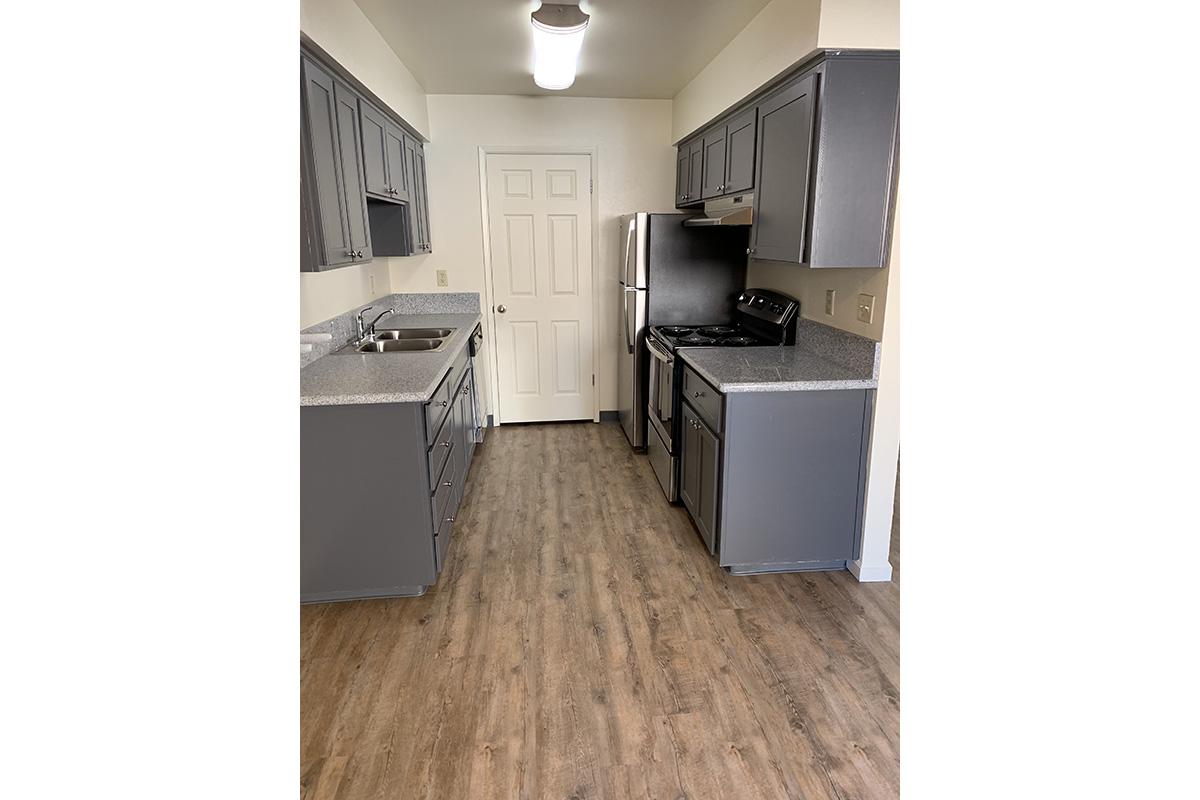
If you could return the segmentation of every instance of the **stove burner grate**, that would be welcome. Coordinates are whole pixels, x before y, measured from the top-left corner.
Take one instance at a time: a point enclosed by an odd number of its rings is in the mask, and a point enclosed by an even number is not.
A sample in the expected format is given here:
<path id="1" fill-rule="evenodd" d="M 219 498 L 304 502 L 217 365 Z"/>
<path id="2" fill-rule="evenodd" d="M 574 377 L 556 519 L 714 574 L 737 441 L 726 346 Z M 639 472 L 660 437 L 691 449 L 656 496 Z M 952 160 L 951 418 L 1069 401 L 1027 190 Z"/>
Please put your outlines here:
<path id="1" fill-rule="evenodd" d="M 732 336 L 737 333 L 736 329 L 726 326 L 707 326 L 700 328 L 700 334 L 705 336 L 716 337 L 723 337 Z"/>

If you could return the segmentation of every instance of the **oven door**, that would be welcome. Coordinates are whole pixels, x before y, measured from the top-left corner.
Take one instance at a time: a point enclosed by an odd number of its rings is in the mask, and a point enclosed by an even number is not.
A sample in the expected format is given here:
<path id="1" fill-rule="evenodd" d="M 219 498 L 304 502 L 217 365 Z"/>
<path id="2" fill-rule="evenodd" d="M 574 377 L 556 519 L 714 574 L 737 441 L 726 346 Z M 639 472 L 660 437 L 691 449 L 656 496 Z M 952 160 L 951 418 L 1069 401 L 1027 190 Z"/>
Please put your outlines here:
<path id="1" fill-rule="evenodd" d="M 668 452 L 675 454 L 672 439 L 673 432 L 674 390 L 674 357 L 652 336 L 647 336 L 645 340 L 646 346 L 651 356 L 649 374 L 648 407 L 648 417 L 651 424 L 657 431 Z"/>

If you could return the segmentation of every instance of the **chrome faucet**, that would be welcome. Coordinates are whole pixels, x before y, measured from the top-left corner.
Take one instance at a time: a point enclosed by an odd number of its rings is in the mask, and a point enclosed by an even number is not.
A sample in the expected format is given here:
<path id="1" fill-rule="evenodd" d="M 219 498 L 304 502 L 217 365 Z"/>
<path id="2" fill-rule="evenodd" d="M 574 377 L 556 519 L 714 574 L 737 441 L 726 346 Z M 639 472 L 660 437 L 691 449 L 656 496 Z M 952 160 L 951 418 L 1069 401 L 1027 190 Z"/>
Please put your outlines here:
<path id="1" fill-rule="evenodd" d="M 372 322 L 364 327 L 363 314 L 375 307 L 369 306 L 361 310 L 356 317 L 357 327 L 357 336 L 355 342 L 356 345 L 360 344 L 369 339 L 373 339 L 375 335 L 375 327 L 379 320 L 388 315 L 396 313 L 395 308 L 390 308 L 377 315 Z"/>

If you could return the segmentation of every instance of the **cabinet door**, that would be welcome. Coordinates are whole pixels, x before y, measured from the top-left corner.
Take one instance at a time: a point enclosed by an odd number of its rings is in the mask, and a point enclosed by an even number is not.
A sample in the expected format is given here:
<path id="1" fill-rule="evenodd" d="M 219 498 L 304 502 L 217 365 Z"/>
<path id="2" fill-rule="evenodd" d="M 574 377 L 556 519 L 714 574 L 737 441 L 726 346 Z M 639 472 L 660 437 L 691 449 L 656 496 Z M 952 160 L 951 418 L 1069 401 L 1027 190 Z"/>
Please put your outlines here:
<path id="1" fill-rule="evenodd" d="M 681 407 L 682 426 L 680 448 L 680 499 L 695 519 L 699 515 L 700 455 L 698 448 L 698 439 L 696 427 L 697 415 L 685 402 Z"/>
<path id="2" fill-rule="evenodd" d="M 677 150 L 676 195 L 676 206 L 683 206 L 687 201 L 687 195 L 689 183 L 690 153 L 690 145 L 684 142 Z"/>
<path id="3" fill-rule="evenodd" d="M 726 195 L 749 191 L 754 187 L 754 176 L 757 109 L 751 109 L 728 122 L 726 130 L 726 165 L 723 188 L 721 193 Z"/>
<path id="4" fill-rule="evenodd" d="M 371 256 L 366 209 L 365 189 L 358 106 L 358 98 L 346 87 L 335 81 L 334 90 L 338 136 L 339 161 L 344 191 L 346 217 L 349 245 L 354 252 L 354 261 L 370 260 Z"/>
<path id="5" fill-rule="evenodd" d="M 338 138 L 337 113 L 333 78 L 309 59 L 302 59 L 306 128 L 312 160 L 312 184 L 316 203 L 315 216 L 320 235 L 319 257 L 322 265 L 333 266 L 352 262 L 354 258 L 346 222 L 345 203 Z"/>
<path id="6" fill-rule="evenodd" d="M 388 158 L 386 132 L 389 124 L 383 115 L 364 101 L 360 101 L 360 117 L 365 183 L 365 189 L 368 194 L 386 199 L 391 199 L 388 171 Z"/>
<path id="7" fill-rule="evenodd" d="M 701 137 L 690 143 L 689 154 L 689 179 L 687 197 L 687 204 L 699 203 L 703 196 L 702 187 L 703 171 L 704 141 Z"/>
<path id="8" fill-rule="evenodd" d="M 388 122 L 384 132 L 384 142 L 388 168 L 388 186 L 392 199 L 410 201 L 410 187 L 409 174 L 404 148 L 404 134 L 400 129 Z"/>
<path id="9" fill-rule="evenodd" d="M 431 251 L 425 160 L 422 144 L 409 139 L 413 144 L 411 163 L 412 167 L 410 174 L 412 183 L 411 198 L 411 204 L 415 210 L 415 238 L 416 242 L 415 251 L 427 253 Z"/>
<path id="10" fill-rule="evenodd" d="M 719 463 L 720 439 L 699 420 L 696 435 L 696 450 L 699 455 L 698 484 L 698 512 L 696 521 L 711 554 L 716 552 L 717 516 L 718 499 L 720 494 L 719 477 Z"/>
<path id="11" fill-rule="evenodd" d="M 754 219 L 751 235 L 751 250 L 756 258 L 800 263 L 804 262 L 808 204 L 815 97 L 817 86 L 817 74 L 811 74 L 783 88 L 758 105 L 758 161 L 755 180 Z"/>
<path id="12" fill-rule="evenodd" d="M 701 194 L 702 199 L 708 199 L 723 194 L 725 181 L 727 148 L 726 127 L 723 125 L 707 133 L 703 138 Z"/>

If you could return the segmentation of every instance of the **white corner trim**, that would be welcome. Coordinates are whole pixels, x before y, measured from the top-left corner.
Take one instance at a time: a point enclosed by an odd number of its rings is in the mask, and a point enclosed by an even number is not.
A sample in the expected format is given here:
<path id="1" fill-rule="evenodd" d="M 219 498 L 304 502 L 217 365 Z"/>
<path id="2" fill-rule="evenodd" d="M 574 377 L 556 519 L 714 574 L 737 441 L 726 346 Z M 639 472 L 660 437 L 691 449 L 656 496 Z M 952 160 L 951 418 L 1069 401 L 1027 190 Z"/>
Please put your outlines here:
<path id="1" fill-rule="evenodd" d="M 861 582 L 890 582 L 892 577 L 892 567 L 888 561 L 880 564 L 864 564 L 859 560 L 847 562 L 847 569 Z"/>

